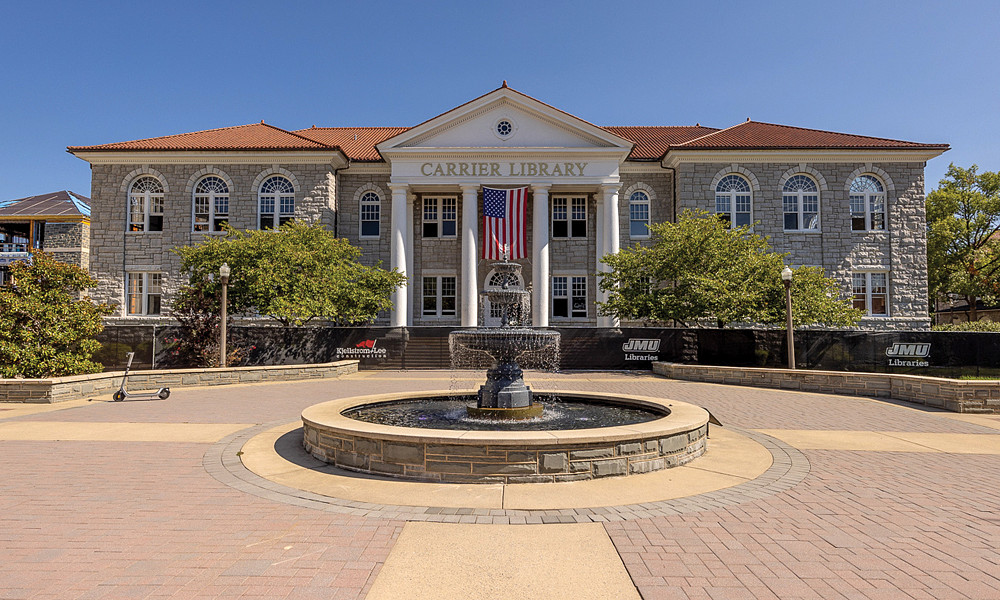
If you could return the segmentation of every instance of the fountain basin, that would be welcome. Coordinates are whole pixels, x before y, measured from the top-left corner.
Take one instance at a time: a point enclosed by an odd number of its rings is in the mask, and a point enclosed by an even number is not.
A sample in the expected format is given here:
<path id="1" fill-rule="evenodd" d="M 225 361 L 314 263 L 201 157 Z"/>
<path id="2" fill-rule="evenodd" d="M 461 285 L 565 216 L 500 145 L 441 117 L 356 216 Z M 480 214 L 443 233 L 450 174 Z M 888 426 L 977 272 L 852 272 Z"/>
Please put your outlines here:
<path id="1" fill-rule="evenodd" d="M 623 426 L 584 429 L 537 431 L 501 431 L 422 429 L 375 424 L 349 418 L 342 412 L 359 406 L 394 401 L 447 396 L 464 396 L 472 392 L 437 391 L 431 392 L 355 397 L 331 401 L 307 408 L 302 412 L 304 448 L 318 459 L 347 470 L 410 480 L 465 483 L 530 483 L 586 480 L 603 477 L 637 475 L 685 464 L 704 453 L 708 429 L 708 413 L 700 407 L 668 399 L 578 392 L 563 392 L 576 398 L 591 398 L 594 402 L 646 408 L 666 415 L 650 421 Z"/>

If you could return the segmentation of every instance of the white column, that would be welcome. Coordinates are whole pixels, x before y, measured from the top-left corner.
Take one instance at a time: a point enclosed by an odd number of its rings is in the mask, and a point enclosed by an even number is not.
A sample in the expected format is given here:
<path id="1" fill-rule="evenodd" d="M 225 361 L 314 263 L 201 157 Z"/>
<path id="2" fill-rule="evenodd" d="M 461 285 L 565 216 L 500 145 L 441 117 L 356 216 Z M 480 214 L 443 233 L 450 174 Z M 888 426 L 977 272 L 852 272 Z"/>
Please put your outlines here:
<path id="1" fill-rule="evenodd" d="M 620 249 L 620 222 L 618 201 L 619 197 L 618 192 L 620 184 L 602 184 L 603 216 L 604 225 L 603 236 L 603 251 L 600 255 L 609 254 L 617 254 Z M 598 325 L 604 327 L 617 327 L 619 323 L 618 319 L 611 317 L 599 317 Z M 608 293 L 602 291 L 599 295 L 601 302 L 607 302 Z M 608 272 L 609 268 L 603 263 L 597 266 L 600 272 Z"/>
<path id="2" fill-rule="evenodd" d="M 414 313 L 419 309 L 414 299 L 415 290 L 420 289 L 419 283 L 415 279 L 416 273 L 414 267 L 414 238 L 413 207 L 416 197 L 411 191 L 408 191 L 406 199 L 405 223 L 406 272 L 411 281 L 407 288 L 407 296 L 406 327 L 413 327 Z"/>
<path id="3" fill-rule="evenodd" d="M 596 228 L 595 251 L 595 272 L 600 272 L 604 269 L 601 261 L 606 243 L 606 230 L 604 204 L 603 194 L 597 193 L 595 196 L 596 208 L 595 212 Z M 595 292 L 595 296 L 598 302 L 602 302 L 606 300 L 606 294 L 600 291 L 599 284 L 600 278 L 595 276 L 594 280 Z M 597 327 L 609 327 L 607 323 L 608 319 L 598 314 L 596 321 Z"/>
<path id="4" fill-rule="evenodd" d="M 532 275 L 532 324 L 536 327 L 547 327 L 549 322 L 550 303 L 549 298 L 550 285 L 549 262 L 549 185 L 537 185 L 532 185 L 533 195 L 532 254 L 533 254 Z"/>
<path id="5" fill-rule="evenodd" d="M 478 184 L 461 184 L 462 198 L 462 212 L 461 276 L 462 286 L 461 323 L 463 327 L 475 327 L 478 323 L 478 262 L 477 258 L 478 216 L 478 205 L 477 200 Z"/>
<path id="6" fill-rule="evenodd" d="M 390 268 L 408 276 L 407 264 L 410 251 L 409 237 L 407 227 L 408 221 L 409 205 L 407 197 L 408 186 L 404 184 L 389 184 L 392 195 L 390 244 Z M 392 299 L 394 305 L 390 315 L 390 324 L 393 328 L 406 326 L 409 313 L 407 300 L 408 292 L 411 282 L 407 281 L 403 288 L 398 288 L 393 292 Z"/>

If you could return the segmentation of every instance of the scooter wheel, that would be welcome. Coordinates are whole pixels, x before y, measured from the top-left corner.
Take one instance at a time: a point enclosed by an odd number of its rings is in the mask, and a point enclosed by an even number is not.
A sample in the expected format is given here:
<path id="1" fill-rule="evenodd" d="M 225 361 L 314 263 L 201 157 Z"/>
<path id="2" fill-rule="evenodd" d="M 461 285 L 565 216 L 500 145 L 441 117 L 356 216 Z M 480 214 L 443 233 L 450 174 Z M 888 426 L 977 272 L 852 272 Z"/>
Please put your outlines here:
<path id="1" fill-rule="evenodd" d="M 170 392 L 169 388 L 164 388 L 159 391 L 158 395 L 159 399 L 166 399 L 170 396 Z"/>
<path id="2" fill-rule="evenodd" d="M 113 395 L 113 399 L 115 402 L 119 402 L 124 400 L 125 398 L 125 394 L 123 391 L 119 390 L 120 391 L 116 391 Z"/>

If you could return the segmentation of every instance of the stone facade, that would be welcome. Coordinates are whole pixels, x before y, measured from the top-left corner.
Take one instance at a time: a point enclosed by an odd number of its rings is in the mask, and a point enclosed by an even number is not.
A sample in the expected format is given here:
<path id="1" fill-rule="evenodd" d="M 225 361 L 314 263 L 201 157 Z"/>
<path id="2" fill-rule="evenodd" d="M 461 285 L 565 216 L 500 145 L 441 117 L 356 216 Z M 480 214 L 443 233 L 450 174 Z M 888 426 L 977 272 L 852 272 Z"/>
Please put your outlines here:
<path id="1" fill-rule="evenodd" d="M 86 222 L 47 222 L 45 226 L 45 237 L 43 245 L 43 250 L 52 254 L 55 259 L 68 264 L 72 264 L 89 270 L 90 248 L 90 224 Z"/>
<path id="2" fill-rule="evenodd" d="M 193 190 L 198 180 L 207 175 L 217 175 L 229 185 L 229 223 L 236 229 L 255 229 L 258 225 L 257 189 L 263 180 L 270 175 L 284 175 L 295 186 L 295 217 L 334 228 L 336 181 L 331 165 L 295 164 L 145 164 L 95 165 L 92 171 L 92 210 L 90 270 L 100 282 L 93 295 L 96 300 L 120 305 L 115 316 L 125 317 L 125 272 L 163 272 L 162 312 L 166 315 L 173 294 L 186 281 L 180 270 L 180 257 L 173 251 L 179 247 L 197 244 L 213 233 L 193 232 Z M 129 190 L 133 180 L 146 175 L 158 178 L 164 187 L 163 231 L 126 232 L 126 207 Z"/>
<path id="3" fill-rule="evenodd" d="M 905 329 L 929 329 L 930 323 L 927 308 L 926 234 L 924 208 L 924 163 L 805 163 L 741 163 L 703 163 L 683 164 L 678 169 L 678 210 L 695 209 L 715 212 L 715 186 L 719 179 L 729 173 L 739 174 L 749 180 L 753 188 L 752 213 L 755 232 L 767 236 L 776 252 L 788 253 L 787 263 L 794 266 L 817 266 L 840 281 L 845 297 L 851 294 L 851 273 L 877 271 L 889 273 L 889 317 L 865 317 L 859 325 L 863 328 L 882 330 Z M 820 190 L 820 225 L 818 231 L 785 231 L 783 225 L 782 186 L 787 177 L 798 172 L 807 175 L 817 182 Z M 852 231 L 848 189 L 855 178 L 863 174 L 872 174 L 882 181 L 886 190 L 887 228 L 883 231 Z"/>
<path id="4" fill-rule="evenodd" d="M 702 127 L 598 127 L 505 86 L 410 128 L 313 128 L 291 132 L 262 123 L 146 140 L 69 149 L 92 165 L 93 217 L 90 266 L 102 284 L 95 295 L 100 300 L 123 304 L 126 272 L 162 273 L 162 313 L 168 313 L 173 293 L 183 281 L 175 249 L 204 239 L 205 233 L 193 233 L 192 190 L 202 176 L 215 175 L 227 182 L 230 192 L 230 224 L 239 229 L 258 226 L 258 187 L 269 174 L 285 175 L 295 187 L 295 218 L 323 224 L 362 249 L 362 262 L 406 271 L 410 286 L 392 295 L 394 308 L 377 323 L 393 325 L 475 325 L 482 290 L 488 285 L 491 265 L 480 258 L 483 246 L 463 240 L 463 193 L 476 193 L 475 205 L 482 206 L 482 187 L 527 188 L 527 259 L 523 259 L 524 284 L 535 292 L 530 318 L 533 325 L 614 327 L 614 318 L 598 315 L 600 257 L 635 244 L 650 244 L 648 236 L 630 235 L 630 195 L 642 191 L 649 199 L 650 222 L 671 221 L 686 207 L 714 211 L 715 184 L 730 172 L 751 182 L 755 227 L 793 265 L 817 266 L 839 281 L 845 297 L 852 295 L 852 275 L 887 281 L 887 314 L 862 319 L 861 327 L 873 329 L 928 329 L 925 216 L 923 210 L 923 169 L 926 160 L 947 150 L 947 145 L 897 141 L 752 122 L 721 129 Z M 130 183 L 145 174 L 158 178 L 164 188 L 165 208 L 163 232 L 127 232 L 127 202 Z M 814 180 L 820 189 L 819 230 L 785 231 L 781 184 L 800 173 Z M 848 189 L 858 175 L 872 175 L 884 185 L 886 229 L 853 231 Z M 561 196 L 587 198 L 586 236 L 565 238 L 553 236 L 552 205 Z M 455 198 L 458 212 L 455 237 L 423 237 L 423 199 L 444 196 Z M 552 277 L 586 277 L 586 316 L 555 317 Z M 423 278 L 456 277 L 456 315 L 423 315 Z M 361 200 L 369 191 L 380 197 L 378 235 L 361 236 Z M 535 223 L 535 203 L 547 195 L 547 215 Z M 406 206 L 407 217 L 393 220 L 392 206 Z M 548 229 L 548 244 L 536 235 L 536 227 Z M 481 237 L 482 217 L 475 215 Z"/>

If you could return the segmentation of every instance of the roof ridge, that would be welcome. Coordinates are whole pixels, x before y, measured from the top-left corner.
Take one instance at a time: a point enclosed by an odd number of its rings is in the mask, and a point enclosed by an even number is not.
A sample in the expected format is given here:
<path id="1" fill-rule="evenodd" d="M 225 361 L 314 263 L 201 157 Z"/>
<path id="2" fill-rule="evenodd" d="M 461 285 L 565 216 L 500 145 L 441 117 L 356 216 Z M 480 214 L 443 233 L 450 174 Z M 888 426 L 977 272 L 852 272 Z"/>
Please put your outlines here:
<path id="1" fill-rule="evenodd" d="M 723 128 L 687 141 L 676 145 L 675 147 L 680 147 L 711 136 L 734 129 L 751 121 L 748 120 L 729 127 Z"/>
<path id="2" fill-rule="evenodd" d="M 336 146 L 317 141 L 294 132 L 294 131 L 285 130 L 276 126 L 266 123 L 262 120 L 260 124 L 270 128 L 295 137 L 318 145 L 325 148 L 339 148 Z"/>
<path id="3" fill-rule="evenodd" d="M 796 130 L 830 134 L 837 135 L 843 135 L 868 139 L 910 144 L 925 145 L 934 145 L 932 144 L 922 144 L 918 142 L 914 142 L 892 138 L 872 136 L 861 134 L 847 133 L 829 130 L 820 129 L 796 126 L 778 123 L 774 123 L 761 121 L 748 121 L 739 124 L 744 125 L 748 123 L 754 123 L 776 127 Z"/>
<path id="4" fill-rule="evenodd" d="M 318 127 L 314 126 L 312 127 L 299 129 L 297 130 L 293 130 L 293 133 L 299 131 L 317 130 L 322 129 L 322 130 L 339 129 L 407 129 L 412 128 L 407 126 L 328 126 Z"/>
<path id="5" fill-rule="evenodd" d="M 628 127 L 639 128 L 661 128 L 665 129 L 676 128 L 698 128 L 720 130 L 719 128 L 697 124 L 692 125 L 604 125 L 599 127 L 606 128 L 624 128 Z"/>

